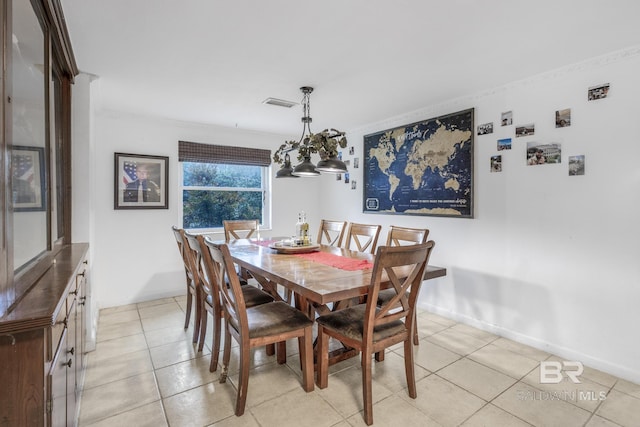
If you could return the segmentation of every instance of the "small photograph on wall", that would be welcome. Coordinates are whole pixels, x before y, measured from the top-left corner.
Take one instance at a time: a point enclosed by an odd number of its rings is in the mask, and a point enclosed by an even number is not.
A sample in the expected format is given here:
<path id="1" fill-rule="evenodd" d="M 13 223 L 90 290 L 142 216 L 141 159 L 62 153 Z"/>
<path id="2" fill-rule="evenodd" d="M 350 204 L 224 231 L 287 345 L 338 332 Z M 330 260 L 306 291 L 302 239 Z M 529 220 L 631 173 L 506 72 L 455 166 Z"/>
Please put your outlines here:
<path id="1" fill-rule="evenodd" d="M 502 156 L 500 155 L 496 155 L 491 157 L 490 168 L 491 173 L 495 172 L 502 172 Z"/>
<path id="2" fill-rule="evenodd" d="M 527 145 L 527 151 L 526 153 L 528 165 L 540 165 L 561 163 L 561 143 L 549 143 L 529 142 Z"/>
<path id="3" fill-rule="evenodd" d="M 498 139 L 497 142 L 497 149 L 498 151 L 507 150 L 511 150 L 512 144 L 512 139 L 510 138 L 506 138 L 502 139 Z"/>
<path id="4" fill-rule="evenodd" d="M 605 83 L 607 84 L 603 84 L 596 86 L 590 87 L 588 90 L 588 101 L 603 99 L 607 97 L 610 85 L 609 83 Z"/>
<path id="5" fill-rule="evenodd" d="M 557 110 L 555 113 L 556 124 L 556 128 L 560 128 L 567 127 L 571 125 L 571 109 L 567 108 L 568 109 Z"/>
<path id="6" fill-rule="evenodd" d="M 336 174 L 336 179 L 337 181 L 341 181 L 342 179 L 342 175 L 343 174 L 340 173 Z"/>
<path id="7" fill-rule="evenodd" d="M 569 176 L 576 176 L 585 174 L 585 155 L 578 155 L 576 156 L 569 156 Z"/>
<path id="8" fill-rule="evenodd" d="M 489 134 L 493 133 L 493 122 L 489 122 L 491 123 L 487 123 L 479 125 L 478 126 L 477 131 L 477 135 L 482 135 Z"/>
<path id="9" fill-rule="evenodd" d="M 518 137 L 530 136 L 534 135 L 535 131 L 535 125 L 533 124 L 528 124 L 524 125 L 519 125 L 516 127 L 515 136 Z"/>
<path id="10" fill-rule="evenodd" d="M 356 182 L 357 181 L 353 180 L 351 182 L 351 189 L 354 190 L 357 188 Z"/>
<path id="11" fill-rule="evenodd" d="M 350 181 L 350 176 L 349 176 L 350 174 L 348 172 L 344 174 L 344 181 L 347 185 Z"/>
<path id="12" fill-rule="evenodd" d="M 512 125 L 513 123 L 513 115 L 512 111 L 506 111 L 508 112 L 503 112 L 501 115 L 501 126 L 505 126 Z"/>
<path id="13" fill-rule="evenodd" d="M 357 157 L 353 159 L 353 168 L 359 168 L 359 157 L 358 159 Z"/>
<path id="14" fill-rule="evenodd" d="M 349 149 L 349 155 L 354 155 L 354 146 L 350 146 Z"/>

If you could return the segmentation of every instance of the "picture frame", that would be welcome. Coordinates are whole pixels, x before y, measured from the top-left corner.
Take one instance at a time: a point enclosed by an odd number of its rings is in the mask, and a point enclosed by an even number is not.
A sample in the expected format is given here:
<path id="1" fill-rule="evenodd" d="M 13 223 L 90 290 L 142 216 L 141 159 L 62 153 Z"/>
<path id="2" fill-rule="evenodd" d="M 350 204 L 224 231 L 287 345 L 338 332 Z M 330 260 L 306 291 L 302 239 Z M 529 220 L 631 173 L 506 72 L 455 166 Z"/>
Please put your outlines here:
<path id="1" fill-rule="evenodd" d="M 362 162 L 363 178 L 361 187 L 363 191 L 363 213 L 378 214 L 438 216 L 457 218 L 474 218 L 474 212 L 474 123 L 474 107 L 464 110 L 381 131 L 364 136 L 364 153 Z"/>
<path id="2" fill-rule="evenodd" d="M 14 212 L 39 211 L 46 211 L 45 182 L 45 175 L 44 170 L 45 166 L 44 151 L 44 147 L 24 146 L 12 146 L 11 151 L 12 196 Z"/>
<path id="3" fill-rule="evenodd" d="M 169 158 L 165 156 L 146 155 L 122 153 L 114 153 L 114 209 L 168 209 L 168 195 L 169 183 L 168 174 Z"/>

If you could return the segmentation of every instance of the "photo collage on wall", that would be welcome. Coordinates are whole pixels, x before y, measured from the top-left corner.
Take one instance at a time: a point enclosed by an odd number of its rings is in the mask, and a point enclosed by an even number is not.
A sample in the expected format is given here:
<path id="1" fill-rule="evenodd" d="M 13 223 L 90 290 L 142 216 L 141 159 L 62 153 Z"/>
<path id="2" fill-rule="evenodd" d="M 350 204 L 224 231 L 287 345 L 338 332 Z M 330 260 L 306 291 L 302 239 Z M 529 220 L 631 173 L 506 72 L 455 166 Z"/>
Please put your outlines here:
<path id="1" fill-rule="evenodd" d="M 498 151 L 512 150 L 512 137 L 518 138 L 518 145 L 521 138 L 526 138 L 526 156 L 525 161 L 527 166 L 562 164 L 562 143 L 555 141 L 537 142 L 528 139 L 536 135 L 536 128 L 535 123 L 516 124 L 512 131 L 506 130 L 514 124 L 514 112 L 511 110 L 500 113 L 500 137 L 496 139 Z M 585 174 L 585 155 L 570 155 L 568 159 L 568 176 L 577 176 Z M 609 82 L 589 87 L 587 91 L 587 102 L 595 101 L 607 98 L 610 88 Z M 569 128 L 572 124 L 572 108 L 563 108 L 555 111 L 555 129 Z M 502 155 L 491 155 L 490 160 L 490 173 L 502 172 Z M 493 121 L 477 125 L 477 136 L 493 134 Z M 507 132 L 514 132 L 510 135 L 503 135 Z M 507 155 L 506 162 L 509 156 Z"/>
<path id="2" fill-rule="evenodd" d="M 344 184 L 350 184 L 352 190 L 357 190 L 357 185 L 356 180 L 351 179 L 349 171 L 343 174 L 336 174 L 336 181 L 342 181 L 344 177 Z M 346 164 L 347 168 L 351 168 L 351 167 L 355 169 L 359 168 L 359 157 L 352 157 L 348 159 L 343 159 L 342 152 L 339 152 L 339 157 Z M 355 146 L 348 146 L 347 152 L 350 157 L 355 155 Z"/>

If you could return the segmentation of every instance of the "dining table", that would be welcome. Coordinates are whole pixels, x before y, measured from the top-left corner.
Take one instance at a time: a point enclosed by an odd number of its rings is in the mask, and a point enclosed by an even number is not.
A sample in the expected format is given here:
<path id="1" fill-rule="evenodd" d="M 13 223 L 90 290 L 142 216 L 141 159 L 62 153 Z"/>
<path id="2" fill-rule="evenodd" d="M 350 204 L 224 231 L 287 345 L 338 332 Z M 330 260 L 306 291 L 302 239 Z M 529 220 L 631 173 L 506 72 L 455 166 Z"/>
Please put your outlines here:
<path id="1" fill-rule="evenodd" d="M 312 318 L 353 303 L 362 302 L 366 296 L 371 280 L 375 255 L 323 244 L 315 245 L 308 250 L 284 247 L 282 239 L 239 239 L 228 243 L 229 250 L 234 263 L 251 274 L 264 290 L 269 291 L 276 299 L 285 300 L 278 290 L 280 286 L 292 296 L 296 307 Z M 429 265 L 425 268 L 424 281 L 446 276 L 446 268 Z M 355 353 L 341 349 L 330 354 L 330 364 L 336 363 L 349 357 L 353 357 Z M 384 288 L 385 275 L 381 284 Z"/>

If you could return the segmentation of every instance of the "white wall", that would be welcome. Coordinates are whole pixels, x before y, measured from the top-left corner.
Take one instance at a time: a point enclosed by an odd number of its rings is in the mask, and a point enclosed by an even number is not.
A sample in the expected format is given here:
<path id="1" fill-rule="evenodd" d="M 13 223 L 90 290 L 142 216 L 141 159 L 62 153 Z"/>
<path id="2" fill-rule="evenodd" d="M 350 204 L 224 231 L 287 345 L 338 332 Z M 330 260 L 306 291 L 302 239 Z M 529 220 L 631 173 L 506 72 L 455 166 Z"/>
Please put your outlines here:
<path id="1" fill-rule="evenodd" d="M 92 175 L 95 182 L 89 196 L 92 201 L 94 219 L 92 277 L 93 296 L 101 308 L 185 294 L 184 270 L 171 229 L 171 225 L 179 225 L 179 209 L 181 202 L 179 183 L 178 140 L 195 142 L 270 149 L 274 151 L 288 136 L 259 133 L 234 129 L 129 115 L 121 113 L 98 111 L 95 118 L 95 149 Z M 169 210 L 114 210 L 114 152 L 169 156 Z M 311 221 L 319 221 L 319 199 L 316 195 L 321 181 L 300 179 L 281 179 L 273 187 L 272 230 L 263 231 L 262 235 L 289 235 L 293 233 L 298 210 L 310 211 Z"/>
<path id="2" fill-rule="evenodd" d="M 358 183 L 357 191 L 332 183 L 323 183 L 323 192 L 332 194 L 335 202 L 323 205 L 322 216 L 366 223 L 378 223 L 385 226 L 380 241 L 384 242 L 388 225 L 428 227 L 436 244 L 431 263 L 447 267 L 447 277 L 426 282 L 421 294 L 421 304 L 442 314 L 586 364 L 640 383 L 640 342 L 636 328 L 640 323 L 640 256 L 638 211 L 640 207 L 640 144 L 637 125 L 640 115 L 640 49 L 636 48 L 599 58 L 442 105 L 433 106 L 347 133 L 355 149 L 355 157 L 363 158 L 363 135 L 473 107 L 476 124 L 494 122 L 494 134 L 475 136 L 475 219 L 362 214 L 362 168 L 351 170 L 351 175 Z M 526 141 L 562 142 L 562 164 L 526 167 Z M 514 125 L 535 123 L 535 136 L 514 138 L 514 126 L 500 127 L 500 114 L 513 109 Z M 586 175 L 568 177 L 568 155 L 586 155 Z M 587 87 L 610 82 L 611 88 L 607 99 L 587 102 Z M 571 127 L 555 129 L 555 110 L 572 108 Z M 503 173 L 489 173 L 490 156 L 502 153 Z M 510 136 L 513 142 L 513 150 L 497 152 L 496 139 Z"/>

